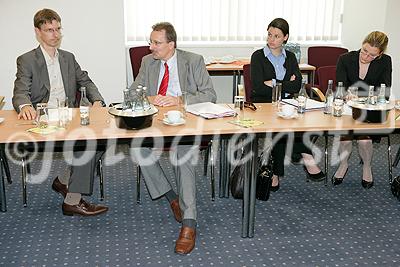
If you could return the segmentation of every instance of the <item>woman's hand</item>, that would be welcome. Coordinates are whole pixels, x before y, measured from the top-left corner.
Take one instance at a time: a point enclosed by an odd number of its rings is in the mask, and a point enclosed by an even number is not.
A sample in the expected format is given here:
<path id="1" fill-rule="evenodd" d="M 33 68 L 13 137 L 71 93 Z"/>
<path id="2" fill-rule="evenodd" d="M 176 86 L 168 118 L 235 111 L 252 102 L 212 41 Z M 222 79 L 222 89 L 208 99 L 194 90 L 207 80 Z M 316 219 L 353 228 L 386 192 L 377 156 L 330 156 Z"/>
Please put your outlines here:
<path id="1" fill-rule="evenodd" d="M 269 81 L 264 81 L 264 84 L 270 87 L 272 87 L 272 80 L 267 80 Z"/>

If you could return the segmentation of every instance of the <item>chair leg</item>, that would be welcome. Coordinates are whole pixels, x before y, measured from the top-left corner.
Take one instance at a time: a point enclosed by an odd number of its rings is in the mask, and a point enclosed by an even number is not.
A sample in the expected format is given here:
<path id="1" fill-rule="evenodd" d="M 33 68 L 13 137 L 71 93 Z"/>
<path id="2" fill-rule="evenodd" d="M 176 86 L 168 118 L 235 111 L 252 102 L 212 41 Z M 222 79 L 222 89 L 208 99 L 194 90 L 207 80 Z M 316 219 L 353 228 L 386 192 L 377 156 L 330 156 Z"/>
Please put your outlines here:
<path id="1" fill-rule="evenodd" d="M 207 172 L 209 159 L 210 147 L 211 144 L 212 146 L 212 141 L 210 141 L 210 143 L 208 145 L 206 151 L 205 149 L 204 162 L 204 170 L 203 175 L 206 176 L 207 176 Z"/>
<path id="2" fill-rule="evenodd" d="M 28 168 L 29 170 L 28 164 L 26 161 L 26 157 L 24 157 L 21 159 L 22 167 L 22 181 L 23 205 L 25 207 L 27 207 L 27 184 Z"/>
<path id="3" fill-rule="evenodd" d="M 104 180 L 103 167 L 102 162 L 103 164 L 101 157 L 98 162 L 98 173 L 100 185 L 100 200 L 103 201 L 104 199 Z"/>
<path id="4" fill-rule="evenodd" d="M 397 167 L 398 164 L 400 160 L 400 146 L 397 152 L 394 160 L 392 165 L 393 167 Z"/>
<path id="5" fill-rule="evenodd" d="M 11 173 L 10 175 L 10 170 L 7 158 L 4 151 L 3 146 L 0 150 L 0 153 L 1 163 L 4 167 L 4 171 L 7 178 L 8 183 L 11 184 L 12 184 Z"/>
<path id="6" fill-rule="evenodd" d="M 389 177 L 389 184 L 391 184 L 393 179 L 392 164 L 391 150 L 390 135 L 387 136 L 388 142 L 388 146 L 387 150 L 388 156 L 388 161 Z"/>
<path id="7" fill-rule="evenodd" d="M 136 201 L 139 205 L 141 202 L 141 191 L 140 193 L 141 189 L 140 187 L 141 179 L 141 172 L 140 165 L 137 165 L 137 174 L 136 185 L 137 193 L 136 197 Z"/>

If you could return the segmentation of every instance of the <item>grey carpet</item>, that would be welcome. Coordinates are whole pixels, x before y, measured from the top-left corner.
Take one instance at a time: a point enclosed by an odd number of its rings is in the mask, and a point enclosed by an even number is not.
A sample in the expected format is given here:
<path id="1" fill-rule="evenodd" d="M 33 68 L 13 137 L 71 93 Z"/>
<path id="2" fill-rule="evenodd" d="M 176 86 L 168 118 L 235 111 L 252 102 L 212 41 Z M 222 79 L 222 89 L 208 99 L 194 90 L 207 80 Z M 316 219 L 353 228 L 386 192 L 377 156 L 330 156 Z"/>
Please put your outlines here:
<path id="1" fill-rule="evenodd" d="M 13 180 L 13 185 L 6 185 L 8 212 L 0 214 L 0 266 L 218 266 L 400 266 L 400 203 L 390 193 L 387 173 L 386 140 L 376 145 L 373 161 L 375 185 L 371 190 L 361 188 L 361 170 L 356 148 L 351 158 L 351 167 L 342 185 L 335 187 L 329 184 L 307 182 L 301 166 L 289 165 L 279 191 L 272 193 L 269 202 L 256 202 L 256 227 L 254 238 L 241 238 L 241 200 L 216 198 L 215 203 L 210 200 L 209 179 L 202 176 L 202 159 L 197 169 L 198 179 L 198 233 L 195 250 L 189 255 L 183 256 L 174 254 L 174 245 L 181 226 L 175 222 L 166 199 L 152 201 L 143 186 L 142 191 L 142 204 L 136 204 L 136 190 L 135 186 L 136 168 L 127 157 L 115 165 L 105 167 L 105 184 L 106 198 L 104 203 L 111 208 L 106 215 L 89 218 L 63 216 L 61 210 L 62 198 L 50 189 L 53 177 L 66 167 L 60 155 L 56 153 L 50 176 L 43 184 L 28 184 L 28 207 L 23 209 L 19 167 L 10 161 Z M 94 195 L 86 198 L 92 202 L 100 202 L 97 181 Z M 32 166 L 33 173 L 41 167 L 41 161 L 35 160 Z M 173 170 L 166 164 L 167 157 L 163 155 L 163 165 L 171 175 Z M 396 138 L 393 151 L 397 152 L 398 142 Z M 119 147 L 120 151 L 127 153 L 125 147 Z M 335 169 L 333 165 L 330 170 L 331 176 Z M 394 169 L 395 174 L 399 174 L 399 169 Z"/>

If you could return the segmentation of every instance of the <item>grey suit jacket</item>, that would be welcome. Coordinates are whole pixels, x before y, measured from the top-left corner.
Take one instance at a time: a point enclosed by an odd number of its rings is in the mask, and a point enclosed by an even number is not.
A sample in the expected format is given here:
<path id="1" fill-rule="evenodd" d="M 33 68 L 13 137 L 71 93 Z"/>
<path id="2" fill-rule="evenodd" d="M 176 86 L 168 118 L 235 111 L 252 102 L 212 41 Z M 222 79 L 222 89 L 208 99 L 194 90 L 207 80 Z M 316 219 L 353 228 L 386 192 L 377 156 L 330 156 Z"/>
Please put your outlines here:
<path id="1" fill-rule="evenodd" d="M 212 82 L 207 70 L 202 56 L 189 52 L 178 49 L 176 49 L 177 57 L 177 62 L 179 81 L 182 92 L 187 92 L 187 100 L 188 104 L 207 102 L 216 102 L 216 94 L 213 88 Z M 138 85 L 142 85 L 148 87 L 147 94 L 150 95 L 156 95 L 158 91 L 157 87 L 160 73 L 160 60 L 154 59 L 151 54 L 143 57 L 140 69 L 138 75 L 131 88 L 137 88 Z"/>
<path id="2" fill-rule="evenodd" d="M 23 104 L 31 104 L 35 107 L 37 103 L 48 102 L 50 94 L 50 85 L 47 67 L 43 54 L 39 46 L 37 48 L 18 57 L 17 60 L 17 68 L 16 79 L 14 83 L 14 91 L 12 101 L 14 107 L 17 112 L 19 112 L 19 106 Z M 65 92 L 69 102 L 69 107 L 77 107 L 79 104 L 76 99 L 77 92 L 81 86 L 85 86 L 86 88 L 88 98 L 92 103 L 96 101 L 104 101 L 96 86 L 89 77 L 86 71 L 82 71 L 73 54 L 64 50 L 58 49 L 59 55 L 59 61 L 64 87 Z"/>

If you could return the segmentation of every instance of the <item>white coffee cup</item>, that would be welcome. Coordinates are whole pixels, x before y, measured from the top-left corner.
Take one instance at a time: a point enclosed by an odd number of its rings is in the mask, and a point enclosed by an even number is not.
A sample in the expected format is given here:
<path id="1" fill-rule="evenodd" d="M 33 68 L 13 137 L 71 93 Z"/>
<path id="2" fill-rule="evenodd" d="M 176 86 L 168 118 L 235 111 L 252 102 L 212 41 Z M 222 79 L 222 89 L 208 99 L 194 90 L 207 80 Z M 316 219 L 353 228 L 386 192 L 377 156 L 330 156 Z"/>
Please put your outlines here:
<path id="1" fill-rule="evenodd" d="M 177 110 L 171 110 L 164 114 L 164 116 L 168 121 L 170 123 L 177 123 L 181 121 L 183 117 L 183 113 Z"/>
<path id="2" fill-rule="evenodd" d="M 295 107 L 291 105 L 282 105 L 281 110 L 282 114 L 285 116 L 289 117 L 293 115 L 295 111 Z"/>

